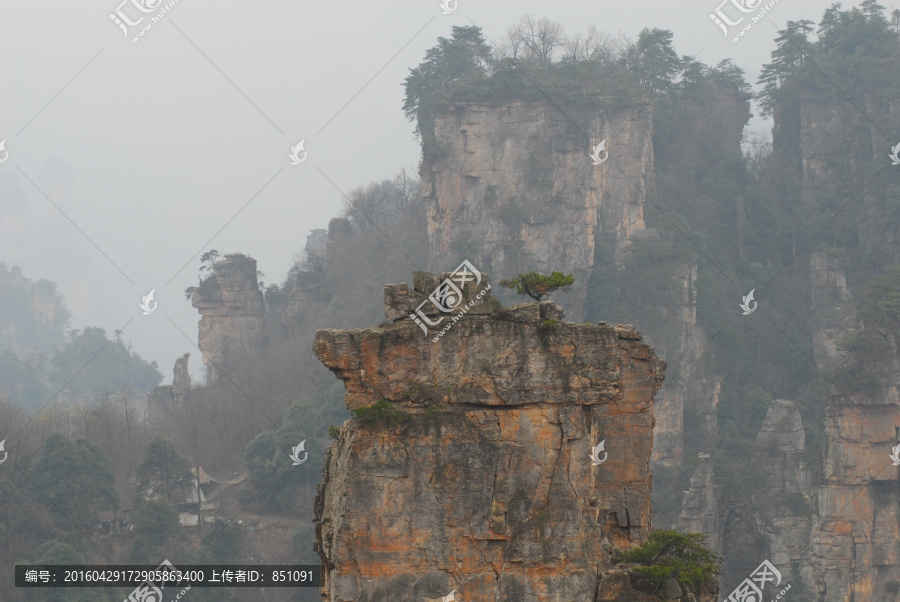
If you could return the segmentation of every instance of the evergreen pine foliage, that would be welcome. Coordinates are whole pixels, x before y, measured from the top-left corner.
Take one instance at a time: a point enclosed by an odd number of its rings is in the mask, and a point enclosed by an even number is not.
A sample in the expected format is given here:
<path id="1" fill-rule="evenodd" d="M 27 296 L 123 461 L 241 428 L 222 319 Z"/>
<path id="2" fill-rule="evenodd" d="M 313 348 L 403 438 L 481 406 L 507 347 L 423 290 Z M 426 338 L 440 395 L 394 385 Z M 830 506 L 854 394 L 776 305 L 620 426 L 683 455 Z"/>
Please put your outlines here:
<path id="1" fill-rule="evenodd" d="M 672 530 L 660 530 L 651 532 L 645 543 L 619 557 L 620 562 L 640 564 L 633 569 L 634 573 L 646 578 L 656 585 L 660 585 L 669 577 L 675 578 L 682 587 L 694 590 L 715 580 L 720 569 L 721 557 L 705 547 L 706 536 L 699 533 L 689 533 L 685 534 Z"/>

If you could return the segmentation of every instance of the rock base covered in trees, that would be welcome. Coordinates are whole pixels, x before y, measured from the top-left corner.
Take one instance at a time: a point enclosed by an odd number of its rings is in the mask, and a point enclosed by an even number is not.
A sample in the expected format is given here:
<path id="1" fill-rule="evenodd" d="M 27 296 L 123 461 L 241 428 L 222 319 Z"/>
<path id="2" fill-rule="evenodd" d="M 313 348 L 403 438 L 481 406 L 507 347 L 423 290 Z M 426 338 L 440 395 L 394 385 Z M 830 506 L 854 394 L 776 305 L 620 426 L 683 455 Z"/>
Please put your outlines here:
<path id="1" fill-rule="evenodd" d="M 332 602 L 361 602 L 440 599 L 455 589 L 462 600 L 635 600 L 628 581 L 610 573 L 616 551 L 634 548 L 646 539 L 651 525 L 649 461 L 652 443 L 653 397 L 663 382 L 665 365 L 632 327 L 566 323 L 560 307 L 551 302 L 531 302 L 504 309 L 488 295 L 482 301 L 492 313 L 469 312 L 436 342 L 394 307 L 410 302 L 401 284 L 386 288 L 386 315 L 397 320 L 364 330 L 319 330 L 313 351 L 347 386 L 346 403 L 357 415 L 342 426 L 338 440 L 328 451 L 316 504 L 317 548 L 324 565 L 322 596 Z M 592 448 L 605 441 L 599 464 L 592 464 Z M 417 282 L 438 280 L 417 275 Z"/>

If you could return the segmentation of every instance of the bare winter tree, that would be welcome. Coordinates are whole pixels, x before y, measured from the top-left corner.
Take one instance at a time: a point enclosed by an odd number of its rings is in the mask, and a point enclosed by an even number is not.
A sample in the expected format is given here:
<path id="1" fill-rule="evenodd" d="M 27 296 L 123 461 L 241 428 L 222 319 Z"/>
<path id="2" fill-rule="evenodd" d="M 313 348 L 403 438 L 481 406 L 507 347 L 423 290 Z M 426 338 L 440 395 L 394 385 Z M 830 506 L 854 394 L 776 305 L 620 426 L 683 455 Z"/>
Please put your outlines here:
<path id="1" fill-rule="evenodd" d="M 745 158 L 750 172 L 753 177 L 759 178 L 764 168 L 765 164 L 772 152 L 772 144 L 771 137 L 766 130 L 756 129 L 750 131 L 742 144 Z"/>
<path id="2" fill-rule="evenodd" d="M 307 249 L 302 256 L 295 257 L 295 262 L 299 264 L 300 268 L 304 271 L 312 272 L 322 274 L 325 268 L 325 255 L 321 253 Z"/>
<path id="3" fill-rule="evenodd" d="M 524 58 L 524 52 L 525 48 L 522 38 L 522 28 L 520 24 L 516 24 L 506 29 L 504 36 L 501 38 L 494 49 L 494 56 L 498 59 L 517 59 Z"/>
<path id="4" fill-rule="evenodd" d="M 599 31 L 595 26 L 591 25 L 585 34 L 578 33 L 573 36 L 566 37 L 563 44 L 564 52 L 561 60 L 568 61 L 602 60 L 608 62 L 614 60 L 618 51 L 618 46 L 611 35 Z"/>
<path id="5" fill-rule="evenodd" d="M 543 65 L 553 62 L 557 50 L 563 47 L 566 41 L 562 25 L 545 18 L 537 19 L 530 15 L 522 16 L 519 22 L 508 28 L 498 44 L 494 53 L 497 59 L 512 58 Z"/>
<path id="6" fill-rule="evenodd" d="M 373 222 L 382 228 L 386 223 L 399 222 L 404 212 L 408 210 L 411 203 L 419 194 L 419 183 L 418 178 L 412 177 L 404 169 L 391 180 L 386 179 L 352 191 L 345 199 L 344 217 L 349 218 L 356 228 L 365 231 L 372 227 Z"/>
<path id="7" fill-rule="evenodd" d="M 69 430 L 64 432 L 69 436 L 83 436 L 97 444 L 110 459 L 112 468 L 118 482 L 122 482 L 133 476 L 137 462 L 148 439 L 147 429 L 141 414 L 138 410 L 139 394 L 133 390 L 124 389 L 114 392 L 108 392 L 98 395 L 95 403 L 82 405 L 61 407 L 45 410 L 44 417 L 35 424 L 43 429 L 44 425 L 59 426 L 73 415 L 79 417 Z M 42 440 L 52 431 L 52 429 L 42 433 Z"/>
<path id="8" fill-rule="evenodd" d="M 529 59 L 544 65 L 552 62 L 557 49 L 562 47 L 565 41 L 564 31 L 561 25 L 546 18 L 536 19 L 530 15 L 525 15 L 520 20 L 519 26 L 522 42 L 528 54 Z"/>

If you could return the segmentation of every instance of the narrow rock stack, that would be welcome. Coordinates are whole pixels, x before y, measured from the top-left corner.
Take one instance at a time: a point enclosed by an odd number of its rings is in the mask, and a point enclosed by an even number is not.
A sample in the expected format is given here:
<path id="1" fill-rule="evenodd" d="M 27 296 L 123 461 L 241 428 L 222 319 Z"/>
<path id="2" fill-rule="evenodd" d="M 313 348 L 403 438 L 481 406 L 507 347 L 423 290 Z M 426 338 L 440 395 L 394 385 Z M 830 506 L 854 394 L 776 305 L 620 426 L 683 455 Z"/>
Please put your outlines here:
<path id="1" fill-rule="evenodd" d="M 610 569 L 615 550 L 628 550 L 644 541 L 650 529 L 650 472 L 654 395 L 663 383 L 665 365 L 632 327 L 567 323 L 560 307 L 551 302 L 531 302 L 504 309 L 490 294 L 488 275 L 463 284 L 456 308 L 472 306 L 464 315 L 427 313 L 427 329 L 410 315 L 448 275 L 417 272 L 412 292 L 404 284 L 385 287 L 386 314 L 393 322 L 362 330 L 324 330 L 317 332 L 314 353 L 347 386 L 346 407 L 359 410 L 386 399 L 390 406 L 377 417 L 362 415 L 346 422 L 328 453 L 316 505 L 317 548 L 324 565 L 322 599 L 334 602 L 362 602 L 439 599 L 455 590 L 458 600 L 563 601 L 652 599 L 631 590 L 630 580 L 621 567 Z M 433 335 L 448 324 L 453 324 L 436 342 Z"/>
<path id="2" fill-rule="evenodd" d="M 207 276 L 193 292 L 192 303 L 201 315 L 198 334 L 199 344 L 207 370 L 207 383 L 212 383 L 218 378 L 220 371 L 229 372 L 263 347 L 263 325 L 266 313 L 264 299 L 258 283 L 257 261 L 243 254 L 226 254 L 223 260 L 212 263 L 212 275 Z"/>

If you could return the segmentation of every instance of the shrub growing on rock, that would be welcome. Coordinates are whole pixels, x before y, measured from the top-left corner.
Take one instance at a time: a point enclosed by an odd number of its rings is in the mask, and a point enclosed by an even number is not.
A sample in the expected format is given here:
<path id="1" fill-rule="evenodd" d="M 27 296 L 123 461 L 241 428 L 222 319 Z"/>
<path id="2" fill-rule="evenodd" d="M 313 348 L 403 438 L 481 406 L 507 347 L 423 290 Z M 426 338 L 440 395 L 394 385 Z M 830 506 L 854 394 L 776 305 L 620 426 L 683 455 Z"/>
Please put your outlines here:
<path id="1" fill-rule="evenodd" d="M 700 533 L 682 533 L 672 530 L 659 530 L 651 533 L 645 543 L 621 556 L 618 561 L 641 565 L 634 568 L 633 573 L 648 580 L 658 589 L 667 578 L 672 577 L 685 589 L 695 589 L 716 579 L 720 569 L 721 557 L 705 547 L 706 536 Z"/>
<path id="2" fill-rule="evenodd" d="M 511 279 L 503 279 L 500 283 L 503 287 L 514 289 L 521 296 L 527 295 L 538 302 L 545 296 L 549 296 L 556 291 L 569 292 L 575 280 L 572 275 L 554 271 L 549 275 L 541 274 L 536 272 L 522 273 Z"/>

